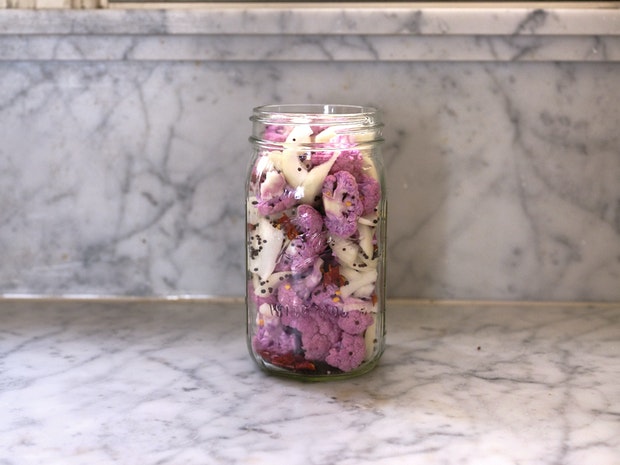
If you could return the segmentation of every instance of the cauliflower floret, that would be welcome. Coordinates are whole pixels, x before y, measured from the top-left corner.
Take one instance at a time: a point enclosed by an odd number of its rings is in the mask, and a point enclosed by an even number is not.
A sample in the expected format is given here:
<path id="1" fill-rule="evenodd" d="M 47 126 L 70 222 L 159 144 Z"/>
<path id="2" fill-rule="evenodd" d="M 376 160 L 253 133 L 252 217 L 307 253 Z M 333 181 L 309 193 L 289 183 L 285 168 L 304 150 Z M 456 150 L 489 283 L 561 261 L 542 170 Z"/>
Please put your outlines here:
<path id="1" fill-rule="evenodd" d="M 362 215 L 363 216 L 369 215 L 373 213 L 379 202 L 381 197 L 381 191 L 379 182 L 373 177 L 366 175 L 361 175 L 358 179 L 358 187 L 361 197 L 363 206 Z"/>
<path id="2" fill-rule="evenodd" d="M 304 352 L 306 360 L 323 361 L 333 346 L 337 343 L 340 338 L 341 332 L 333 317 L 323 312 L 319 312 L 318 309 L 311 307 L 307 311 L 300 314 L 284 313 L 282 317 L 282 323 L 296 329 L 301 335 L 301 348 Z"/>
<path id="3" fill-rule="evenodd" d="M 300 205 L 297 209 L 294 217 L 289 222 L 289 231 L 292 238 L 289 244 L 285 247 L 281 262 L 285 267 L 295 273 L 301 273 L 311 267 L 317 260 L 319 255 L 324 252 L 327 246 L 327 240 L 326 233 L 323 228 L 323 222 L 321 214 L 312 207 L 308 205 Z"/>
<path id="4" fill-rule="evenodd" d="M 342 314 L 338 319 L 337 325 L 346 333 L 353 335 L 361 335 L 374 321 L 373 314 L 361 312 L 357 310 Z"/>
<path id="5" fill-rule="evenodd" d="M 290 281 L 288 281 L 280 286 L 279 286 L 277 295 L 278 301 L 282 306 L 283 308 L 288 309 L 292 311 L 296 309 L 300 309 L 304 307 L 304 299 L 298 295 L 296 290 Z"/>
<path id="6" fill-rule="evenodd" d="M 360 366 L 366 355 L 366 346 L 364 337 L 360 335 L 353 335 L 346 333 L 342 333 L 342 337 L 338 344 L 331 348 L 325 360 L 329 364 L 346 372 L 354 369 Z"/>
<path id="7" fill-rule="evenodd" d="M 311 295 L 311 302 L 316 306 L 322 309 L 342 309 L 343 305 L 343 302 L 340 289 L 337 284 L 331 283 L 327 284 L 323 283 L 315 288 Z"/>
<path id="8" fill-rule="evenodd" d="M 316 287 L 320 282 L 322 278 L 322 271 L 323 261 L 319 256 L 315 262 L 313 266 L 312 272 L 305 277 L 299 281 L 303 286 L 303 298 L 307 300 L 310 294 Z"/>
<path id="9" fill-rule="evenodd" d="M 292 272 L 297 274 L 302 273 L 307 269 L 313 265 L 318 255 L 313 249 L 311 245 L 306 242 L 304 238 L 299 236 L 292 240 L 291 241 L 284 251 L 281 262 L 289 268 Z"/>
<path id="10" fill-rule="evenodd" d="M 284 327 L 278 322 L 275 322 L 259 327 L 252 341 L 253 349 L 258 352 L 267 351 L 278 354 L 297 353 L 300 349 L 300 343 L 296 334 L 289 329 Z"/>
<path id="11" fill-rule="evenodd" d="M 321 233 L 323 229 L 323 220 L 321 214 L 314 208 L 308 205 L 300 205 L 297 209 L 297 213 L 292 221 L 302 233 L 310 235 Z"/>
<path id="12" fill-rule="evenodd" d="M 268 215 L 281 212 L 290 208 L 296 203 L 295 192 L 287 182 L 282 174 L 275 170 L 269 170 L 264 173 L 264 178 L 259 186 L 258 192 L 256 209 L 260 215 Z"/>
<path id="13" fill-rule="evenodd" d="M 291 128 L 281 125 L 267 125 L 263 134 L 263 139 L 275 142 L 284 142 L 287 138 Z"/>
<path id="14" fill-rule="evenodd" d="M 290 309 L 300 309 L 307 305 L 311 293 L 320 282 L 322 276 L 321 267 L 323 263 L 322 259 L 317 258 L 312 270 L 307 276 L 296 278 L 287 279 L 278 286 L 277 297 L 278 302 L 283 306 Z"/>
<path id="15" fill-rule="evenodd" d="M 360 198 L 357 183 L 353 175 L 345 171 L 340 171 L 333 175 L 327 176 L 324 183 L 322 192 L 325 211 L 325 223 L 327 228 L 332 234 L 343 237 L 349 237 L 357 231 L 357 222 L 362 212 L 363 208 Z"/>
<path id="16" fill-rule="evenodd" d="M 316 151 L 311 156 L 311 161 L 313 165 L 319 165 L 324 163 L 331 158 L 334 152 L 337 156 L 329 173 L 333 174 L 339 171 L 346 171 L 352 174 L 356 177 L 360 176 L 364 167 L 364 160 L 358 149 L 350 149 L 356 145 L 351 137 L 347 135 L 337 135 L 325 142 L 325 149 Z M 320 141 L 324 138 L 320 135 L 316 137 L 321 136 Z M 328 129 L 324 132 L 330 131 Z"/>

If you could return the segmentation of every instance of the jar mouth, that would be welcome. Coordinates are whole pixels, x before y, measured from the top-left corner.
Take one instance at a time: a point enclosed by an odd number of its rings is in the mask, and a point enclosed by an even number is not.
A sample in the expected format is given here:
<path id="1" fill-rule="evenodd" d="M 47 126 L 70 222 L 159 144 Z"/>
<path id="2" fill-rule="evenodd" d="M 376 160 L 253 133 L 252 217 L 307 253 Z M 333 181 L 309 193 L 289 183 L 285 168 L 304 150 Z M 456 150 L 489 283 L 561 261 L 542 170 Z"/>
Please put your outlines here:
<path id="1" fill-rule="evenodd" d="M 378 111 L 373 107 L 357 105 L 339 104 L 269 104 L 254 108 L 251 120 L 258 123 L 287 125 L 306 124 L 340 124 L 370 126 L 381 126 L 378 115 Z"/>
<path id="2" fill-rule="evenodd" d="M 308 114 L 309 116 L 330 115 L 347 115 L 356 116 L 362 114 L 376 114 L 377 110 L 375 108 L 366 106 L 342 104 L 269 104 L 254 108 L 255 114 L 260 113 L 271 114 L 275 113 L 288 114 Z"/>

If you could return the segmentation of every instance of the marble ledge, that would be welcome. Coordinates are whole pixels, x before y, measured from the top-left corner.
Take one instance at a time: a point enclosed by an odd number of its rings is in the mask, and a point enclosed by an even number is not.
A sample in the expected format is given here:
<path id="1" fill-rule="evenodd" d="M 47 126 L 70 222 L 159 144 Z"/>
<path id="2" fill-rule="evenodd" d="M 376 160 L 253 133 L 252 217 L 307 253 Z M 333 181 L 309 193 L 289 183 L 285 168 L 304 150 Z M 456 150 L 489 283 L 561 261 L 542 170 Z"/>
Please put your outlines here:
<path id="1" fill-rule="evenodd" d="M 420 3 L 335 4 L 271 3 L 224 3 L 200 4 L 191 8 L 161 8 L 157 9 L 131 8 L 122 3 L 111 9 L 103 10 L 3 10 L 0 23 L 0 34 L 117 34 L 162 35 L 195 34 L 303 34 L 430 35 L 595 35 L 600 36 L 620 34 L 620 10 L 617 2 L 601 2 L 582 7 L 564 7 L 554 3 L 539 4 L 534 8 L 510 6 L 442 7 L 440 3 L 420 5 Z"/>
<path id="2" fill-rule="evenodd" d="M 386 464 L 616 464 L 620 447 L 620 389 L 616 380 L 620 369 L 620 303 L 601 306 L 557 305 L 426 305 L 392 301 L 388 309 L 388 345 L 381 362 L 373 372 L 353 380 L 319 384 L 306 384 L 266 376 L 253 365 L 245 349 L 243 309 L 239 303 L 137 302 L 56 302 L 0 301 L 0 365 L 2 372 L 0 391 L 1 464 L 63 463 L 186 464 L 279 464 L 338 463 L 343 465 Z"/>
<path id="3" fill-rule="evenodd" d="M 514 7 L 460 8 L 421 7 L 403 3 L 347 7 L 338 6 L 246 5 L 237 6 L 228 4 L 184 9 L 39 10 L 0 10 L 0 60 L 121 61 L 159 60 L 276 61 L 615 61 L 620 60 L 620 11 L 615 3 L 605 3 L 597 8 L 564 8 L 556 7 L 531 9 Z"/>

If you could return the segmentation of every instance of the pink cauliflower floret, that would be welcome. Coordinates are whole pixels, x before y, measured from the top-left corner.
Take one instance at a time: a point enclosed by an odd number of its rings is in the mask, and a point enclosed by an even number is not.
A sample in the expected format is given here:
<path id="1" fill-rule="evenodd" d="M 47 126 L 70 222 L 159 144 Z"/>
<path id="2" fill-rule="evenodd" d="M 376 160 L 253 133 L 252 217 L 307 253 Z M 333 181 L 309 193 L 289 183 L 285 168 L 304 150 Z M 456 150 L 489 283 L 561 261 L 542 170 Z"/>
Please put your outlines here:
<path id="1" fill-rule="evenodd" d="M 379 182 L 371 176 L 364 174 L 358 180 L 358 189 L 362 199 L 362 203 L 363 207 L 362 216 L 369 215 L 373 213 L 379 202 L 381 197 L 381 191 Z"/>
<path id="2" fill-rule="evenodd" d="M 338 319 L 337 325 L 345 332 L 352 335 L 358 335 L 363 334 L 366 329 L 374 322 L 374 318 L 372 314 L 362 312 L 355 310 L 342 314 Z"/>
<path id="3" fill-rule="evenodd" d="M 325 212 L 325 224 L 327 228 L 332 234 L 343 237 L 349 237 L 357 231 L 357 221 L 363 210 L 363 205 L 361 201 L 357 183 L 353 175 L 346 171 L 340 171 L 332 175 L 328 175 L 325 179 L 322 190 L 322 195 Z"/>
<path id="4" fill-rule="evenodd" d="M 283 324 L 287 325 L 297 330 L 301 335 L 301 347 L 307 360 L 324 361 L 330 350 L 340 339 L 341 331 L 335 322 L 333 318 L 320 312 L 315 308 L 311 307 L 305 311 L 297 314 L 289 312 L 283 314 L 282 319 Z"/>
<path id="5" fill-rule="evenodd" d="M 252 342 L 253 348 L 258 352 L 263 351 L 267 351 L 278 354 L 296 353 L 300 351 L 300 343 L 296 335 L 290 330 L 287 331 L 279 322 L 275 324 L 268 324 L 259 328 Z"/>
<path id="6" fill-rule="evenodd" d="M 346 372 L 354 369 L 360 366 L 365 357 L 366 350 L 364 337 L 360 335 L 353 335 L 346 333 L 342 333 L 342 338 L 335 346 L 330 349 L 325 361 L 329 364 Z"/>

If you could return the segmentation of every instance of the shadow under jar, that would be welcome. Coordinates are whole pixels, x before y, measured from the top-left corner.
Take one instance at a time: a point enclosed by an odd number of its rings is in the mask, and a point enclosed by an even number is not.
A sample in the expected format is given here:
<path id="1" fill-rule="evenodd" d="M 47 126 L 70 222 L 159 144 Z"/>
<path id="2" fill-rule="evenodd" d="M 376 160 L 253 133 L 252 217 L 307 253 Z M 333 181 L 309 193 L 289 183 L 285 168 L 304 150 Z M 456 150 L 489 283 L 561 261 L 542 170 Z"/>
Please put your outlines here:
<path id="1" fill-rule="evenodd" d="M 386 194 L 381 153 L 382 125 L 377 111 L 373 108 L 348 105 L 308 105 L 271 105 L 255 108 L 253 113 L 252 156 L 246 184 L 247 306 L 247 339 L 250 352 L 260 367 L 268 372 L 308 380 L 321 380 L 345 378 L 365 373 L 376 365 L 384 349 L 385 323 Z"/>

